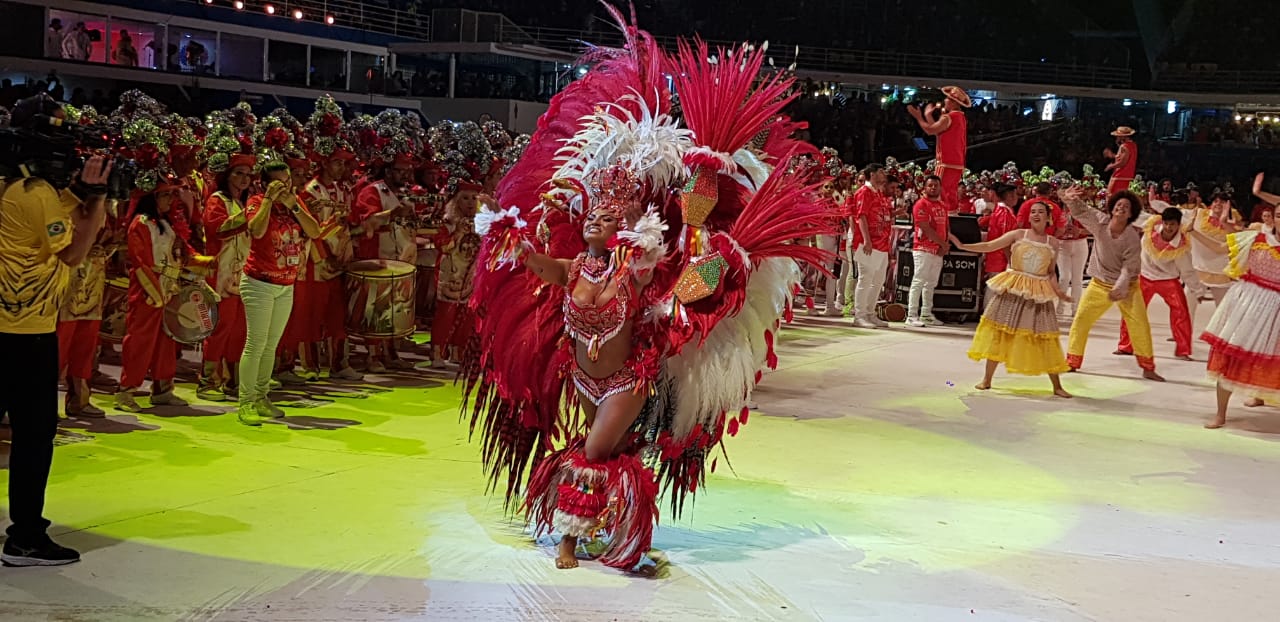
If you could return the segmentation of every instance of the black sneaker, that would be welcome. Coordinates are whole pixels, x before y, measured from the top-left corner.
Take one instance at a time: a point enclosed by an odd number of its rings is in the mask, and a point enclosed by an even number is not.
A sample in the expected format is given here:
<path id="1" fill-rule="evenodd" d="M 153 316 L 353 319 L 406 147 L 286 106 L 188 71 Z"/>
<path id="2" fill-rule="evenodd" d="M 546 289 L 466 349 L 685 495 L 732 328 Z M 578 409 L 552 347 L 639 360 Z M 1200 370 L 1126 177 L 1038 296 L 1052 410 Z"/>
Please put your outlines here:
<path id="1" fill-rule="evenodd" d="M 77 551 L 58 545 L 46 535 L 34 542 L 24 543 L 16 541 L 12 538 L 7 539 L 3 547 L 3 552 L 0 558 L 4 566 L 13 567 L 48 566 L 60 566 L 74 563 L 80 561 L 80 555 Z"/>

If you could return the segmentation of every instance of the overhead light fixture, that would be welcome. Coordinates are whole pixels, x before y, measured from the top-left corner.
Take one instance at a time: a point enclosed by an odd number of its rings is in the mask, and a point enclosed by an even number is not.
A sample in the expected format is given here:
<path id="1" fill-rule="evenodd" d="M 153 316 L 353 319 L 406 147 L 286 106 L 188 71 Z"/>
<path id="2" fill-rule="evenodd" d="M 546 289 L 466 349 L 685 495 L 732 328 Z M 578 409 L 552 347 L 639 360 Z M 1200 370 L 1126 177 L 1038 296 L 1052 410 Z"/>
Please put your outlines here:
<path id="1" fill-rule="evenodd" d="M 233 4 L 235 9 L 240 10 L 244 9 L 244 2 L 241 0 L 236 0 Z"/>
<path id="2" fill-rule="evenodd" d="M 274 15 L 276 11 L 274 5 L 268 4 L 266 5 L 265 6 L 265 12 L 270 15 Z"/>
<path id="3" fill-rule="evenodd" d="M 205 0 L 205 4 L 212 4 L 213 2 L 213 0 Z"/>
<path id="4" fill-rule="evenodd" d="M 303 19 L 303 14 L 302 10 L 296 8 L 293 12 L 293 16 L 295 20 L 299 20 Z"/>
<path id="5" fill-rule="evenodd" d="M 1234 120 L 1237 121 L 1237 122 L 1242 120 L 1242 116 L 1238 114 L 1234 116 Z"/>
<path id="6" fill-rule="evenodd" d="M 325 19 L 326 24 L 331 25 L 335 24 L 335 19 L 333 15 L 327 15 Z"/>

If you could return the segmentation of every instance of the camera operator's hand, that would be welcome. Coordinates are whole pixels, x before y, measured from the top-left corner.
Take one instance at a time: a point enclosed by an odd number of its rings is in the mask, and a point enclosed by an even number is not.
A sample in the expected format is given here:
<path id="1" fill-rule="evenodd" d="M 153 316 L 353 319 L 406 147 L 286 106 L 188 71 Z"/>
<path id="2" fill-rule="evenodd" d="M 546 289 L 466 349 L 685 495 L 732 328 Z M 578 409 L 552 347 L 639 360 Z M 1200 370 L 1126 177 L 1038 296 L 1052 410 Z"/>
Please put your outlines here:
<path id="1" fill-rule="evenodd" d="M 100 186 L 104 187 L 103 193 L 105 194 L 105 187 L 110 177 L 111 170 L 114 164 L 113 160 L 106 156 L 96 155 L 91 157 L 86 161 L 79 174 L 79 181 L 83 184 L 92 188 Z"/>

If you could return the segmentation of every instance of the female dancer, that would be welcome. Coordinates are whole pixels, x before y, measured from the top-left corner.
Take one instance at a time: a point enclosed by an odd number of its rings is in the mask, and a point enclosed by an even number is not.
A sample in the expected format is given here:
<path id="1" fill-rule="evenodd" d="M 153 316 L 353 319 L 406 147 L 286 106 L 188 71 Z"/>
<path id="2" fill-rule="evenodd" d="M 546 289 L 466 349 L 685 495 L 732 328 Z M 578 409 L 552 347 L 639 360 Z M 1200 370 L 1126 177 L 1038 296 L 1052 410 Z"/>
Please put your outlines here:
<path id="1" fill-rule="evenodd" d="M 1029 229 L 1017 229 L 987 242 L 965 245 L 952 235 L 953 244 L 968 252 L 991 253 L 1011 247 L 1010 267 L 988 280 L 987 285 L 995 294 L 984 312 L 968 355 L 972 360 L 986 360 L 984 376 L 976 389 L 989 390 L 998 365 L 1004 362 L 1007 372 L 1022 375 L 1049 375 L 1055 395 L 1065 398 L 1073 397 L 1061 385 L 1060 374 L 1069 371 L 1061 345 L 1055 306 L 1059 300 L 1070 304 L 1071 299 L 1060 287 L 1054 272 L 1059 243 L 1046 233 L 1051 208 L 1045 203 L 1037 201 L 1030 206 Z"/>
<path id="2" fill-rule="evenodd" d="M 1227 292 L 1201 338 L 1211 346 L 1208 368 L 1209 376 L 1217 380 L 1217 409 L 1215 419 L 1204 426 L 1210 429 L 1222 428 L 1226 422 L 1226 412 L 1232 393 L 1238 391 L 1250 393 L 1260 406 L 1262 399 L 1280 400 L 1280 328 L 1280 243 L 1274 231 L 1258 231 L 1246 230 L 1229 235 L 1227 239 L 1228 266 L 1227 275 L 1238 279 Z M 1280 198 L 1260 191 L 1262 175 L 1255 182 L 1255 194 L 1270 202 Z"/>
<path id="3" fill-rule="evenodd" d="M 638 265 L 653 266 L 656 256 L 629 263 L 624 255 L 606 246 L 621 231 L 634 230 L 639 221 L 639 181 L 622 169 L 606 170 L 598 181 L 601 190 L 612 193 L 615 200 L 593 206 L 586 216 L 582 237 L 589 249 L 570 261 L 536 253 L 525 253 L 523 263 L 541 280 L 563 288 L 567 335 L 572 339 L 573 354 L 570 372 L 589 432 L 581 446 L 584 465 L 600 465 L 617 460 L 627 449 L 628 432 L 638 417 L 648 395 L 648 384 L 653 381 L 656 367 L 637 360 L 645 355 L 634 339 L 642 291 L 652 279 L 652 270 L 634 268 Z M 565 569 L 577 567 L 576 549 L 579 537 L 590 536 L 605 500 L 589 490 L 578 496 L 571 511 L 564 504 L 569 492 L 562 487 L 554 525 L 563 532 L 556 567 Z M 498 204 L 489 200 L 486 205 L 494 212 Z"/>
<path id="4" fill-rule="evenodd" d="M 116 409 L 132 413 L 140 412 L 142 408 L 135 400 L 133 395 L 149 374 L 152 380 L 151 401 L 153 406 L 167 405 L 180 406 L 187 404 L 173 393 L 177 358 L 177 345 L 164 331 L 162 325 L 164 307 L 176 289 L 185 258 L 192 255 L 185 243 L 178 239 L 166 216 L 171 206 L 173 185 L 159 185 L 155 191 L 137 198 L 127 230 L 127 253 L 129 269 L 129 280 L 126 331 L 122 346 L 122 373 L 119 391 L 115 395 Z"/>
<path id="5" fill-rule="evenodd" d="M 250 245 L 245 208 L 253 178 L 254 156 L 238 154 L 230 157 L 228 167 L 216 177 L 217 190 L 206 200 L 204 216 L 207 252 L 216 257 L 216 268 L 209 282 L 219 297 L 219 321 L 212 335 L 203 343 L 203 366 L 197 393 L 197 398 L 219 402 L 234 399 L 238 386 L 238 368 L 245 341 L 244 307 L 240 294 L 240 282 Z"/>
<path id="6" fill-rule="evenodd" d="M 289 167 L 285 162 L 273 161 L 264 166 L 261 179 L 267 191 L 249 198 L 247 230 L 252 239 L 239 290 L 244 304 L 247 331 L 245 347 L 239 366 L 241 383 L 238 396 L 238 419 L 245 425 L 260 426 L 263 418 L 281 418 L 285 413 L 269 401 L 268 394 L 276 350 L 292 312 L 293 286 L 302 263 L 302 234 L 312 238 L 320 238 L 320 226 L 295 196 Z"/>
<path id="7" fill-rule="evenodd" d="M 1265 173 L 1259 173 L 1255 178 L 1252 189 L 1252 193 L 1264 202 L 1254 210 L 1253 218 L 1256 222 L 1250 225 L 1250 230 L 1276 234 L 1274 215 L 1276 205 L 1280 204 L 1280 196 L 1266 192 L 1261 189 Z M 1244 406 L 1251 408 L 1265 406 L 1265 401 L 1259 397 L 1251 397 L 1245 401 Z"/>

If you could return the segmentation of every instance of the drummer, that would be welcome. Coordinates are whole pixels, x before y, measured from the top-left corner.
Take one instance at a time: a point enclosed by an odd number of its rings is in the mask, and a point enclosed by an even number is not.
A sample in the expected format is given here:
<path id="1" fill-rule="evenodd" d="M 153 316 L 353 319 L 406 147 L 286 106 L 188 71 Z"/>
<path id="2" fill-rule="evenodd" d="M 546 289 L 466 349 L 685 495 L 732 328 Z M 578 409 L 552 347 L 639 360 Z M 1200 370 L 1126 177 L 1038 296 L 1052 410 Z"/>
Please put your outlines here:
<path id="1" fill-rule="evenodd" d="M 356 381 L 364 377 L 349 366 L 349 346 L 345 329 L 347 302 L 341 276 L 346 265 L 353 257 L 351 237 L 346 220 L 351 208 L 352 194 L 345 180 L 355 158 L 354 152 L 346 147 L 337 147 L 327 156 L 313 154 L 320 166 L 315 177 L 306 183 L 299 195 L 303 203 L 308 206 L 315 218 L 322 223 L 321 240 L 308 240 L 302 269 L 295 284 L 294 307 L 282 345 L 283 357 L 288 362 L 299 354 L 305 374 L 311 379 L 320 377 L 319 344 L 328 341 L 330 377 Z M 287 370 L 279 379 L 285 383 L 299 377 Z"/>
<path id="2" fill-rule="evenodd" d="M 128 309 L 126 315 L 126 333 L 123 343 L 121 387 L 115 396 L 116 409 L 134 414 L 143 410 L 133 397 L 149 374 L 151 381 L 151 406 L 181 406 L 187 403 L 174 394 L 177 343 L 162 330 L 163 309 L 176 289 L 184 263 L 205 263 L 196 257 L 186 242 L 178 237 L 168 214 L 174 203 L 176 184 L 171 181 L 159 185 L 150 193 L 137 193 L 132 204 L 127 232 L 127 254 L 129 269 Z"/>
<path id="3" fill-rule="evenodd" d="M 355 240 L 354 255 L 357 260 L 379 259 L 397 261 L 416 266 L 417 248 L 415 230 L 395 220 L 413 215 L 413 207 L 401 198 L 412 180 L 416 167 L 416 158 L 410 154 L 399 154 L 392 160 L 371 171 L 370 182 L 358 192 L 349 221 L 352 226 L 352 236 Z M 369 351 L 367 369 L 371 373 L 384 373 L 388 367 L 400 370 L 411 369 L 413 365 L 398 358 L 393 340 L 369 339 L 367 345 Z"/>
<path id="4" fill-rule="evenodd" d="M 105 416 L 105 412 L 90 403 L 90 382 L 97 367 L 97 352 L 103 315 L 106 283 L 106 267 L 108 259 L 115 251 L 115 236 L 109 224 L 104 226 L 84 262 L 73 271 L 60 313 L 57 329 L 60 368 L 65 374 L 67 389 L 64 412 L 71 417 L 96 418 Z"/>
<path id="5" fill-rule="evenodd" d="M 443 230 L 434 241 L 441 255 L 437 273 L 436 296 L 431 332 L 432 366 L 460 361 L 461 349 L 474 329 L 475 318 L 468 309 L 477 245 L 470 243 L 469 237 L 475 237 L 473 223 L 479 204 L 479 193 L 485 189 L 483 185 L 459 179 L 454 194 L 445 205 Z"/>
<path id="6" fill-rule="evenodd" d="M 203 364 L 197 394 L 197 398 L 218 402 L 236 399 L 238 367 L 246 337 L 245 313 L 239 289 L 250 246 L 245 207 L 253 179 L 252 172 L 257 159 L 249 154 L 230 155 L 228 167 L 216 176 L 215 191 L 206 202 L 204 216 L 207 252 L 216 257 L 216 267 L 209 283 L 220 298 L 218 305 L 219 321 L 212 334 L 203 344 Z"/>

